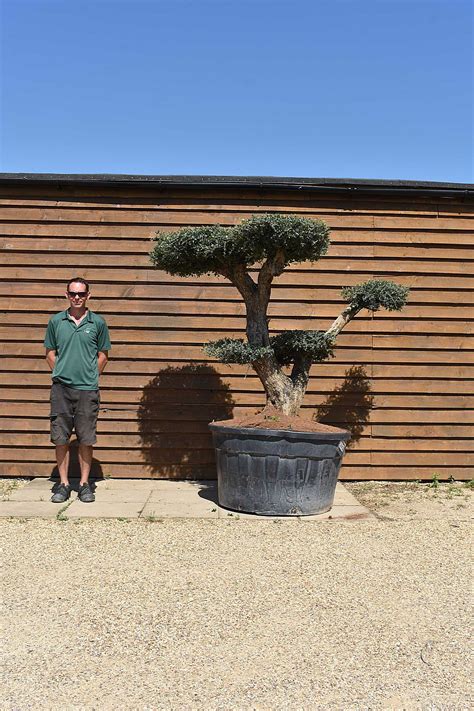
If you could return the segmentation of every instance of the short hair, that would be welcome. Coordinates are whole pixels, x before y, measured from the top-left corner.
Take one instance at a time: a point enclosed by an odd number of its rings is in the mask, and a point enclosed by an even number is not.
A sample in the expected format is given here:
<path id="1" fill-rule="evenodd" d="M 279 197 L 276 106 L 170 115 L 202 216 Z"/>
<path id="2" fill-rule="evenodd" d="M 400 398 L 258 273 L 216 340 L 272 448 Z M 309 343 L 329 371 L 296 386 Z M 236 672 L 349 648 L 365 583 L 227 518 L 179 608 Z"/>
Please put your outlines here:
<path id="1" fill-rule="evenodd" d="M 72 283 L 81 283 L 86 287 L 86 291 L 89 292 L 89 284 L 87 281 L 80 277 L 75 277 L 77 278 L 70 279 L 68 283 L 67 284 L 67 289 L 69 292 L 69 288 Z"/>

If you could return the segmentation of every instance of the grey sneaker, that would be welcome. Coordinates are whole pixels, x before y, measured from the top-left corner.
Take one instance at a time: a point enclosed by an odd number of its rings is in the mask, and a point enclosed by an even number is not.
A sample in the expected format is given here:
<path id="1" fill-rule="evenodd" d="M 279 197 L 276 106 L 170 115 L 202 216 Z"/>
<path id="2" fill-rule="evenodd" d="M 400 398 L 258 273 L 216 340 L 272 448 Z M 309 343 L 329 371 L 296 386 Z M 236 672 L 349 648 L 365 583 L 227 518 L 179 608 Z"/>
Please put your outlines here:
<path id="1" fill-rule="evenodd" d="M 67 501 L 70 497 L 71 487 L 68 485 L 62 484 L 58 484 L 51 498 L 51 502 L 56 503 L 63 503 Z"/>
<path id="2" fill-rule="evenodd" d="M 90 503 L 95 501 L 95 496 L 93 493 L 89 484 L 85 483 L 79 487 L 78 493 L 78 497 L 80 501 L 86 503 Z"/>

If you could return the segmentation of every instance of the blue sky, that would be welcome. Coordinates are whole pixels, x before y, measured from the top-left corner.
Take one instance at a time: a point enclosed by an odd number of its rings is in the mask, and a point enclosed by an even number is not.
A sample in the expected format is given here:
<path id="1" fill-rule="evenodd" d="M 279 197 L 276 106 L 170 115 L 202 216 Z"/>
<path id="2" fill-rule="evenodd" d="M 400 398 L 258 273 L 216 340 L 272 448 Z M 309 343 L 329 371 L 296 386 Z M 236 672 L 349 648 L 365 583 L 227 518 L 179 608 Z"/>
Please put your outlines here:
<path id="1" fill-rule="evenodd" d="M 473 178 L 472 2 L 465 0 L 59 0 L 4 0 L 2 5 L 1 136 L 0 171 L 19 172 L 245 175 L 401 179 L 470 182 Z"/>

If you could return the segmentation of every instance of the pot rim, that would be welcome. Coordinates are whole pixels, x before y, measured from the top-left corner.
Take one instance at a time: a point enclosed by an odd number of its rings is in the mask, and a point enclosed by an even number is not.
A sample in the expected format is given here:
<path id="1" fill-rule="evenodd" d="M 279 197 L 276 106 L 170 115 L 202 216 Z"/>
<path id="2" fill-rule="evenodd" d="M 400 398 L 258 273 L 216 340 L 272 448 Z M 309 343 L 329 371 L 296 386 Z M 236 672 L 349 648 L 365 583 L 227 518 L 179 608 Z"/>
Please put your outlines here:
<path id="1" fill-rule="evenodd" d="M 248 435 L 264 436 L 268 438 L 272 437 L 294 439 L 308 438 L 324 440 L 341 441 L 347 441 L 351 439 L 351 432 L 344 430 L 336 432 L 319 432 L 299 430 L 293 430 L 285 429 L 281 430 L 270 428 L 244 427 L 238 427 L 230 425 L 215 424 L 211 422 L 208 427 L 214 432 L 219 432 L 223 434 L 232 432 L 233 431 Z"/>

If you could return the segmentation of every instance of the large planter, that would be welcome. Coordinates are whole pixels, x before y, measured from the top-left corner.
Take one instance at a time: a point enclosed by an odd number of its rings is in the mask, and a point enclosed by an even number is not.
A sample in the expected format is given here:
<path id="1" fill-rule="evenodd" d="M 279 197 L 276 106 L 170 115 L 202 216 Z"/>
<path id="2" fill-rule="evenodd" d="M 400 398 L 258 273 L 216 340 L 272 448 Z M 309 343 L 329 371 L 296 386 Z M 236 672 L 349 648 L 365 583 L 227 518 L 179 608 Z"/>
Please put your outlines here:
<path id="1" fill-rule="evenodd" d="M 266 515 L 297 516 L 324 513 L 333 506 L 335 490 L 342 459 L 350 433 L 343 430 L 323 432 L 307 432 L 258 428 L 242 428 L 210 423 L 210 428 L 212 432 L 216 454 L 218 481 L 218 499 L 221 506 L 237 511 Z"/>

